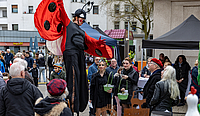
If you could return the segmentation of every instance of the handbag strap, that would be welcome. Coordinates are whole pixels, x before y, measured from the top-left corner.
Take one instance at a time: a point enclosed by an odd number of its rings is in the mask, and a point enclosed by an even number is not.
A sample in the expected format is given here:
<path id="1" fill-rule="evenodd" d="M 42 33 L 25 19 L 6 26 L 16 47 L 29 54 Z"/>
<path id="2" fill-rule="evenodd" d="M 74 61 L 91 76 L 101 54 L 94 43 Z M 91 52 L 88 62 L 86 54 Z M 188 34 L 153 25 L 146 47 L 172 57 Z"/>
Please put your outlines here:
<path id="1" fill-rule="evenodd" d="M 111 85 L 113 80 L 113 75 L 112 70 L 109 74 L 107 84 L 109 84 L 109 80 L 110 80 L 111 80 L 111 84 L 110 82 Z M 112 77 L 110 77 L 111 75 L 112 73 Z M 111 79 L 110 79 L 110 78 L 111 78 Z"/>
<path id="2" fill-rule="evenodd" d="M 122 79 L 121 78 L 118 89 L 118 94 L 119 92 L 121 83 Z M 128 81 L 126 79 L 126 90 L 128 90 Z"/>

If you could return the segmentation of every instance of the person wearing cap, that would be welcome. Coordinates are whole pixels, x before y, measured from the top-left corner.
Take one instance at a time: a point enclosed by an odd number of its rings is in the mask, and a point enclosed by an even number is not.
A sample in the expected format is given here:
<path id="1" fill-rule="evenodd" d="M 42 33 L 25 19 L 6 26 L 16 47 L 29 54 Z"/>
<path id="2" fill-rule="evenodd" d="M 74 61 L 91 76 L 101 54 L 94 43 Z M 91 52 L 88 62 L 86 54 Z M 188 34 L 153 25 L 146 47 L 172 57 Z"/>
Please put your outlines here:
<path id="1" fill-rule="evenodd" d="M 67 84 L 66 81 L 62 79 L 52 79 L 47 85 L 47 90 L 49 94 L 46 98 L 38 98 L 35 104 L 34 110 L 36 114 L 35 116 L 72 116 L 72 112 L 71 111 L 68 107 L 66 103 L 65 99 L 68 95 L 69 93 L 67 87 L 66 88 Z"/>
<path id="2" fill-rule="evenodd" d="M 153 58 L 149 64 L 148 70 L 151 72 L 149 79 L 145 85 L 143 91 L 143 99 L 146 99 L 146 103 L 145 103 L 141 106 L 144 108 L 150 108 L 150 105 L 149 104 L 153 96 L 154 91 L 155 87 L 155 84 L 159 81 L 161 80 L 161 69 L 163 66 L 162 62 L 159 60 L 155 58 Z"/>
<path id="3" fill-rule="evenodd" d="M 64 71 L 62 71 L 62 65 L 58 63 L 57 63 L 53 65 L 54 67 L 53 73 L 50 75 L 50 80 L 55 79 L 65 79 L 63 80 L 67 79 L 64 77 L 66 76 Z"/>

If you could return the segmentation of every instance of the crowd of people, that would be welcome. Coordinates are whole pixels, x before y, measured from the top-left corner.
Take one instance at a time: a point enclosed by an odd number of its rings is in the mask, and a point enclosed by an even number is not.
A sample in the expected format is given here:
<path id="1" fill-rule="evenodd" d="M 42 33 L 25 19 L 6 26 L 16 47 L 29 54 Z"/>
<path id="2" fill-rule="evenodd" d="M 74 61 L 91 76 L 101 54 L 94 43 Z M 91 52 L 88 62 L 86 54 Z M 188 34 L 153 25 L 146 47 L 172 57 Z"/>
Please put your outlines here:
<path id="1" fill-rule="evenodd" d="M 106 61 L 100 57 L 94 57 L 93 62 L 88 68 L 88 83 L 90 91 L 90 97 L 89 101 L 93 107 L 90 107 L 90 115 L 94 116 L 96 112 L 101 112 L 102 116 L 105 116 L 110 112 L 102 111 L 105 107 L 112 108 L 111 103 L 113 103 L 113 109 L 116 110 L 119 116 L 123 115 L 124 111 L 124 108 L 129 108 L 133 105 L 130 101 L 133 95 L 133 91 L 140 91 L 140 93 L 146 101 L 142 106 L 142 108 L 150 108 L 150 112 L 157 111 L 165 111 L 172 112 L 172 108 L 174 105 L 181 106 L 185 105 L 185 95 L 188 84 L 188 76 L 190 72 L 192 76 L 191 86 L 194 86 L 197 90 L 197 95 L 199 96 L 200 89 L 198 85 L 197 77 L 198 73 L 198 61 L 195 62 L 195 65 L 192 70 L 184 55 L 179 55 L 174 64 L 170 60 L 168 57 L 161 53 L 159 59 L 148 57 L 147 64 L 138 74 L 137 68 L 129 57 L 125 58 L 122 62 L 123 66 L 118 66 L 116 59 L 111 59 L 108 66 Z M 51 109 L 57 109 L 53 114 L 72 115 L 69 105 L 66 99 L 68 94 L 65 71 L 62 57 L 58 56 L 54 56 L 49 52 L 47 64 L 49 71 L 49 76 L 44 76 L 45 66 L 45 59 L 42 53 L 33 53 L 30 51 L 19 52 L 13 55 L 8 48 L 6 53 L 1 53 L 0 60 L 1 67 L 0 80 L 0 115 L 15 115 L 19 114 L 26 115 L 33 115 L 35 111 L 39 115 L 49 115 L 53 113 Z M 50 81 L 47 85 L 47 89 L 50 94 L 46 97 L 44 99 L 42 94 L 38 88 L 38 82 L 41 82 L 41 72 L 45 83 L 47 78 Z M 137 86 L 139 78 L 148 78 L 148 82 L 144 85 L 144 89 Z M 9 72 L 9 79 L 5 81 L 3 79 L 3 75 Z M 108 84 L 113 85 L 106 91 L 104 86 Z M 127 97 L 123 100 L 118 94 L 126 95 Z M 15 107 L 22 106 L 28 106 L 25 108 L 16 109 Z M 137 97 L 136 92 L 133 97 Z M 181 99 L 179 103 L 179 95 Z M 18 99 L 17 103 L 14 99 Z"/>

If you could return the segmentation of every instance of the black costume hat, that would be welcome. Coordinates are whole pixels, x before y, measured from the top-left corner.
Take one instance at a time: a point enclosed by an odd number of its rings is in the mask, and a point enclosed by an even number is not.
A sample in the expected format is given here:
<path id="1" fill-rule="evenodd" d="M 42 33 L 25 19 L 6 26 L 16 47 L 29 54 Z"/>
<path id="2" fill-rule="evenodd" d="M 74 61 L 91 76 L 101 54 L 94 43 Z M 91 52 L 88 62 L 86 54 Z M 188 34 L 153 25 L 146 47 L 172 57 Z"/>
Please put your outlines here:
<path id="1" fill-rule="evenodd" d="M 79 9 L 75 11 L 74 17 L 79 17 L 85 19 L 86 19 L 86 13 L 83 9 Z"/>
<path id="2" fill-rule="evenodd" d="M 92 2 L 88 1 L 82 8 L 83 9 L 79 9 L 75 11 L 74 17 L 79 17 L 85 19 L 86 19 L 86 13 L 91 12 L 89 11 L 92 9 L 94 2 Z M 87 12 L 86 12 L 83 10 L 85 6 L 89 5 L 88 6 L 91 4 L 91 8 L 89 8 Z"/>

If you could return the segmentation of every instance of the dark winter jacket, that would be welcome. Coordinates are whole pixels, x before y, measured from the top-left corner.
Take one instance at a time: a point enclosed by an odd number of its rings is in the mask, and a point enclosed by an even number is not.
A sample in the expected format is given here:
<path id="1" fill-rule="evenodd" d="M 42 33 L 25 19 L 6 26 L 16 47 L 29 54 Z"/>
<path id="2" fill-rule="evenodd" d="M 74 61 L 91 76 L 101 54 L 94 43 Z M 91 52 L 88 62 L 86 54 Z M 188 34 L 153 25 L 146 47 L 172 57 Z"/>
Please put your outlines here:
<path id="1" fill-rule="evenodd" d="M 32 68 L 28 71 L 29 73 L 32 72 L 32 77 L 34 78 L 38 78 L 38 68 L 36 67 L 37 68 Z"/>
<path id="2" fill-rule="evenodd" d="M 155 87 L 155 84 L 159 81 L 161 80 L 161 69 L 157 69 L 159 70 L 154 71 L 150 77 L 149 78 L 149 79 L 145 85 L 143 90 L 144 96 L 143 94 L 143 99 L 146 99 L 146 102 L 143 107 L 149 107 L 150 100 L 152 99 Z"/>
<path id="3" fill-rule="evenodd" d="M 106 68 L 106 70 L 108 73 L 108 75 L 111 71 L 113 74 L 117 73 L 117 72 L 119 68 L 119 66 L 117 66 L 114 70 L 114 68 L 110 66 Z"/>
<path id="4" fill-rule="evenodd" d="M 0 96 L 0 116 L 21 116 L 34 116 L 34 113 L 33 108 L 37 99 L 44 96 L 42 94 L 37 87 L 33 85 L 25 79 L 21 78 L 13 78 L 8 81 L 6 86 L 2 89 Z"/>
<path id="5" fill-rule="evenodd" d="M 117 96 L 119 84 L 121 79 L 121 77 L 119 73 L 116 73 L 114 77 L 113 82 L 114 88 L 112 89 L 112 93 L 114 93 L 114 96 Z"/>
<path id="6" fill-rule="evenodd" d="M 154 92 L 153 97 L 151 100 L 150 105 L 153 106 L 152 110 L 155 111 L 167 111 L 165 110 L 171 111 L 171 107 L 177 105 L 178 103 L 178 97 L 179 97 L 178 95 L 176 100 L 171 99 L 170 97 L 171 95 L 168 90 L 169 86 L 166 81 L 160 81 L 156 83 Z M 167 84 L 167 88 L 166 86 Z"/>
<path id="7" fill-rule="evenodd" d="M 108 106 L 106 105 L 111 104 L 111 94 L 104 91 L 103 85 L 107 84 L 109 74 L 105 71 L 104 75 L 103 76 L 102 78 L 100 74 L 99 73 L 99 72 L 93 74 L 92 77 L 90 91 L 90 100 L 92 100 L 93 110 L 92 114 L 95 114 L 97 105 L 100 105 L 97 103 L 101 102 L 100 103 L 104 105 L 105 106 L 101 106 L 103 107 Z"/>
<path id="8" fill-rule="evenodd" d="M 51 57 L 48 57 L 48 65 L 49 67 L 53 67 L 53 56 L 49 56 Z"/>
<path id="9" fill-rule="evenodd" d="M 146 65 L 142 70 L 141 75 L 141 77 L 144 77 L 144 73 L 145 75 L 147 72 L 147 75 L 149 75 L 152 73 L 147 69 Z"/>
<path id="10" fill-rule="evenodd" d="M 4 80 L 3 81 L 3 76 L 4 75 L 0 74 L 0 91 L 1 93 L 1 89 L 5 86 L 6 86 L 6 84 Z"/>
<path id="11" fill-rule="evenodd" d="M 13 58 L 13 54 L 11 53 L 6 53 L 5 56 L 5 60 L 6 64 L 10 64 L 11 59 Z"/>
<path id="12" fill-rule="evenodd" d="M 52 98 L 46 97 L 47 98 L 42 99 L 44 98 L 40 98 L 36 101 L 34 109 L 36 113 L 36 115 L 34 116 L 72 116 L 72 112 L 71 111 L 67 106 L 67 105 L 63 100 L 59 99 Z"/>
<path id="13" fill-rule="evenodd" d="M 178 82 L 179 86 L 180 91 L 186 92 L 187 87 L 188 83 L 188 74 L 191 67 L 190 66 L 187 62 L 185 62 L 181 64 L 181 66 L 180 68 L 178 63 L 174 65 L 174 67 L 176 70 L 176 79 L 179 80 L 183 78 L 185 79 L 180 83 L 179 84 Z"/>
<path id="14" fill-rule="evenodd" d="M 124 104 L 131 104 L 130 101 L 131 97 L 132 99 L 133 91 L 135 91 L 137 89 L 137 85 L 139 77 L 139 76 L 138 72 L 134 69 L 133 69 L 131 65 L 130 69 L 126 70 L 124 69 L 120 72 L 123 72 L 121 73 L 128 76 L 128 78 L 126 79 L 122 79 L 120 86 L 120 91 L 123 87 L 124 88 L 127 90 L 126 86 L 127 87 L 128 86 L 128 90 L 129 95 L 127 100 L 121 100 L 121 103 Z M 125 83 L 129 82 L 128 83 L 128 85 Z"/>
<path id="15" fill-rule="evenodd" d="M 28 64 L 27 68 L 28 67 L 32 68 L 33 67 L 34 59 L 31 57 L 25 57 L 25 61 L 26 60 Z"/>
<path id="16" fill-rule="evenodd" d="M 198 73 L 198 67 L 197 66 L 193 67 L 193 68 L 191 72 L 192 77 L 191 81 L 191 85 L 189 86 L 194 86 L 195 88 L 196 90 L 197 88 L 197 93 L 196 93 L 199 97 L 200 91 L 200 85 L 199 87 L 197 79 Z"/>
<path id="17" fill-rule="evenodd" d="M 61 70 L 57 73 L 54 71 L 53 72 L 50 76 L 50 80 L 55 79 L 61 79 L 65 80 L 66 78 L 65 72 Z"/>
<path id="18" fill-rule="evenodd" d="M 45 60 L 43 56 L 42 58 L 40 58 L 38 59 L 38 63 L 39 67 L 45 67 Z"/>

